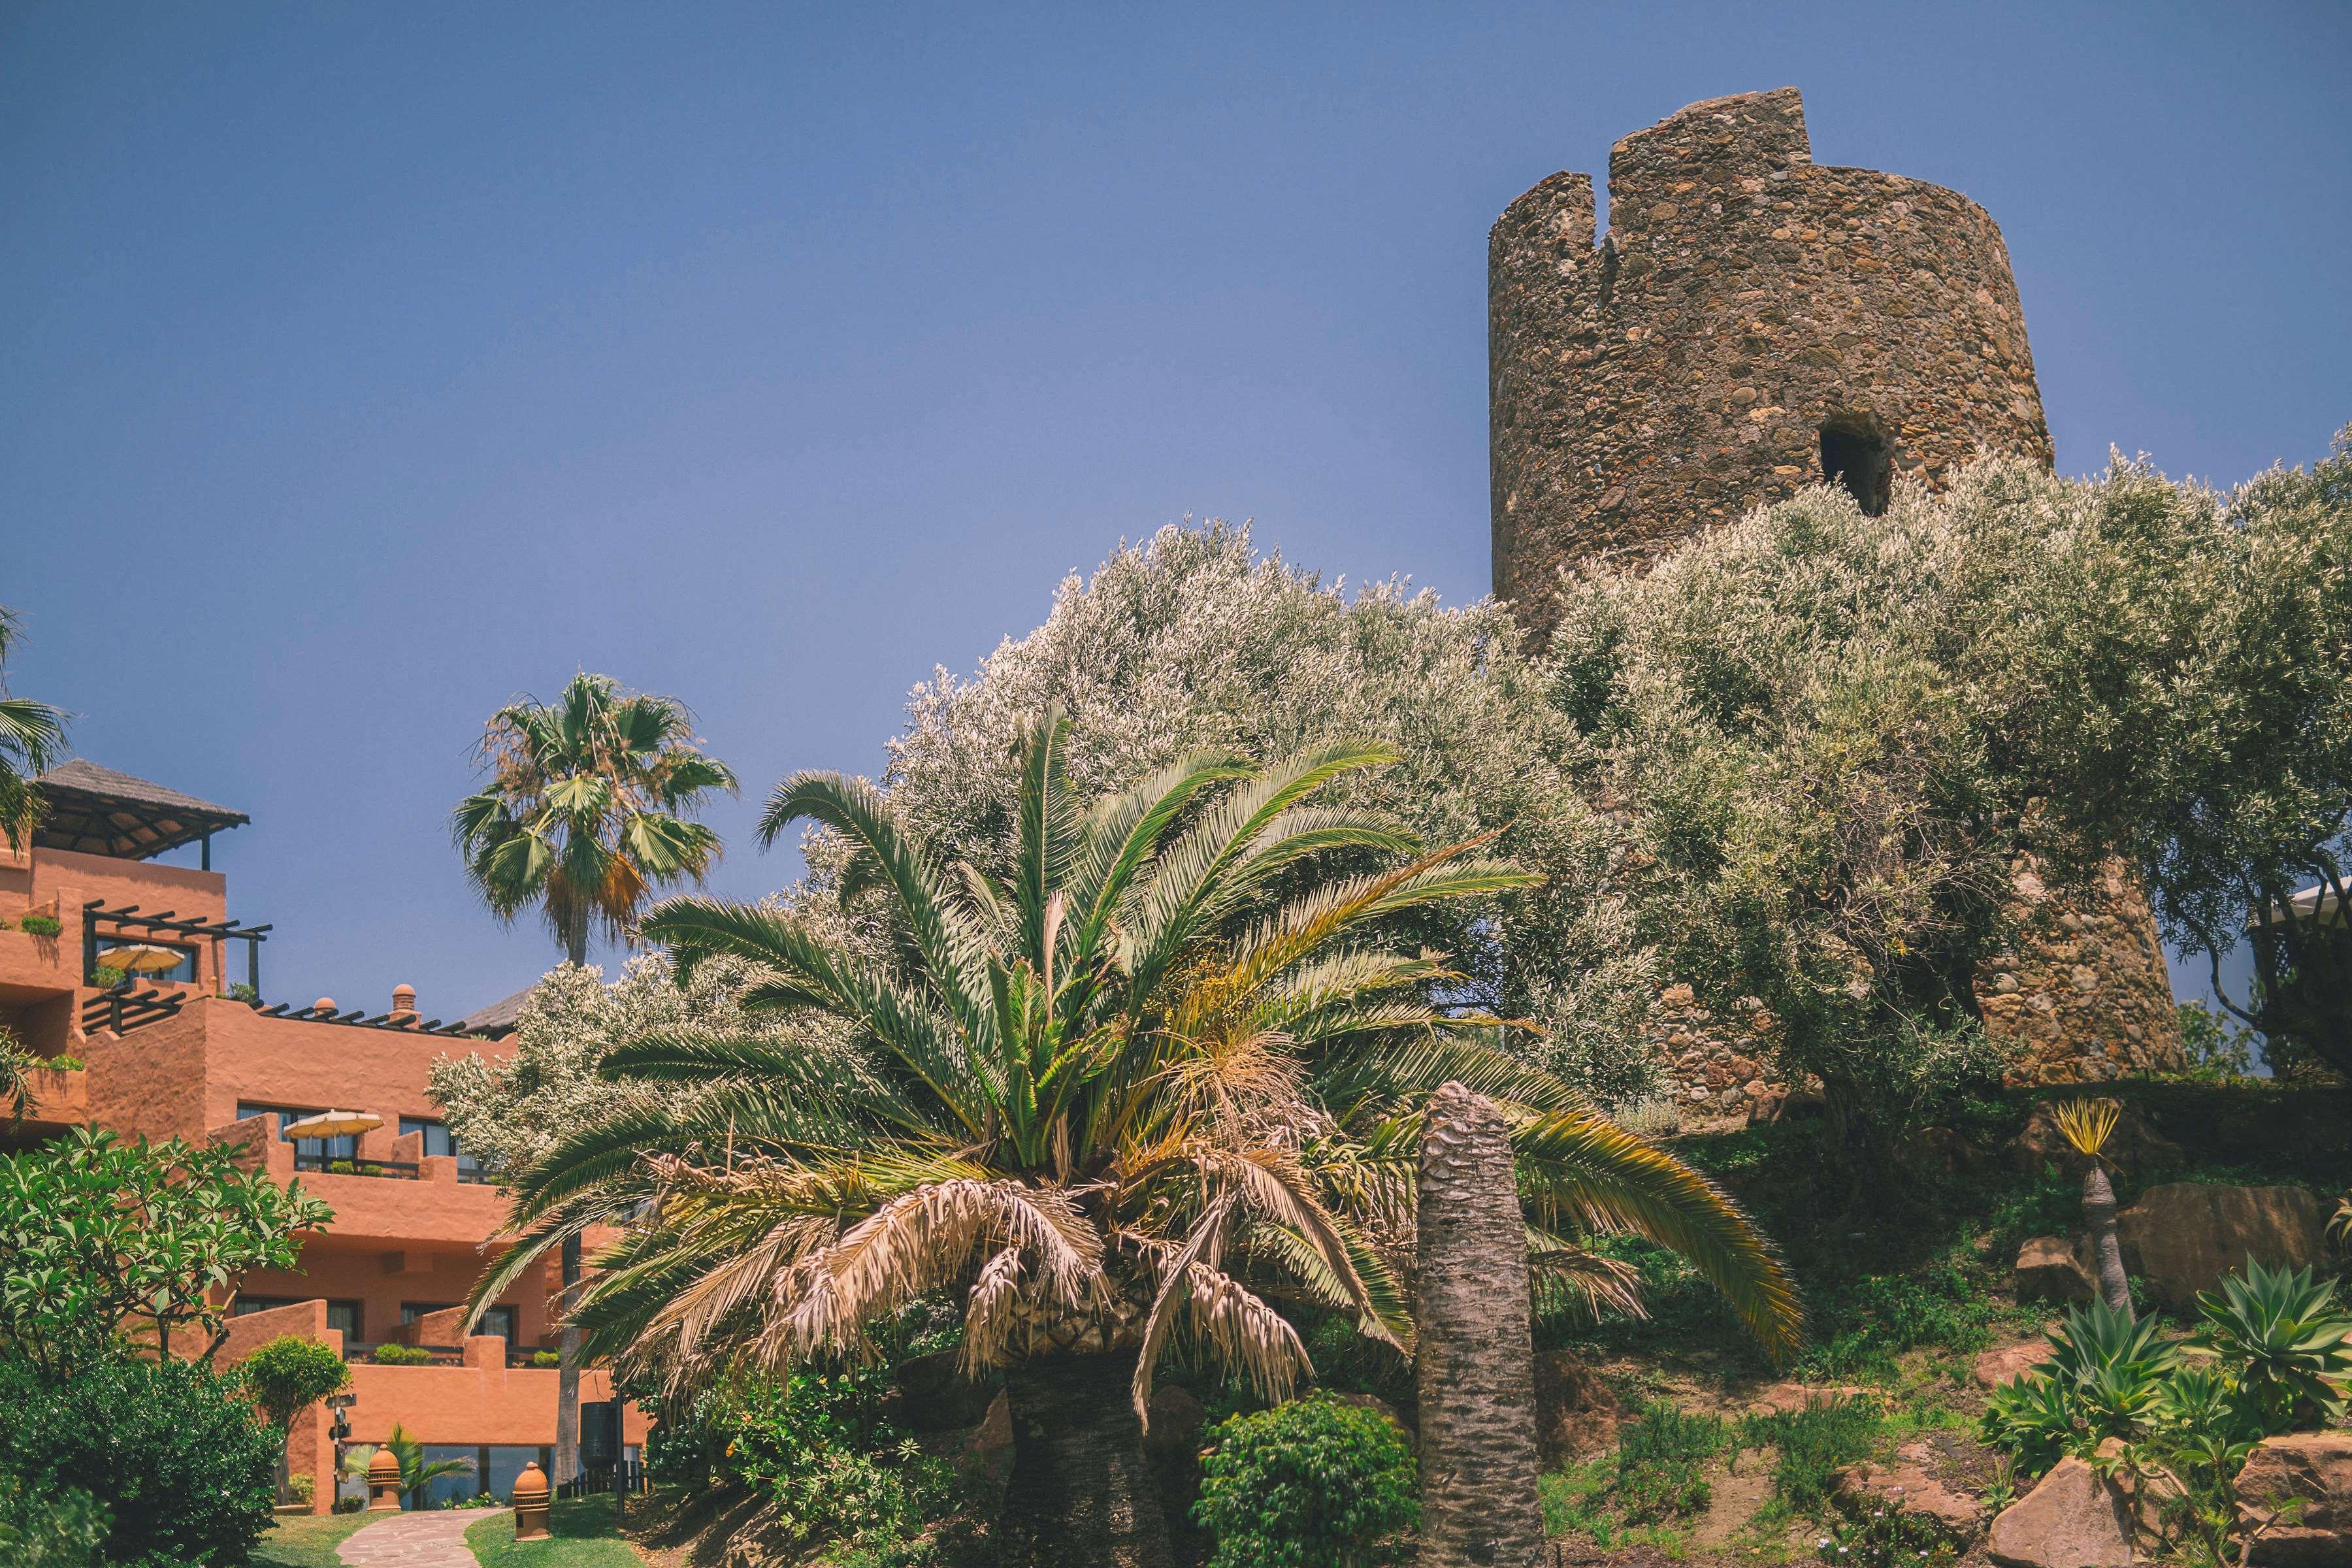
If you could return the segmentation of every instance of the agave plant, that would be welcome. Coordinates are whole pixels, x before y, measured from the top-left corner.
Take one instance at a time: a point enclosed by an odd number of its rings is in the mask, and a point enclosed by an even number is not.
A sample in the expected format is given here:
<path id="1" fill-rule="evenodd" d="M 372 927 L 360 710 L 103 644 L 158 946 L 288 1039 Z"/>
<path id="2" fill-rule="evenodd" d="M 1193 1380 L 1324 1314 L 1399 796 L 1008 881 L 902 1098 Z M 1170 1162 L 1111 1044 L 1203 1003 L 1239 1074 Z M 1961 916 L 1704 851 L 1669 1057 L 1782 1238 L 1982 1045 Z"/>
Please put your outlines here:
<path id="1" fill-rule="evenodd" d="M 2265 1434 L 2289 1431 L 2333 1421 L 2345 1407 L 2342 1382 L 2352 1375 L 2352 1352 L 2345 1348 L 2352 1334 L 2352 1320 L 2338 1308 L 2334 1281 L 2315 1279 L 2312 1268 L 2272 1270 L 2251 1259 L 2245 1274 L 2224 1277 L 2219 1292 L 2200 1292 L 2197 1300 L 2203 1320 L 2194 1342 L 2217 1356 L 2236 1379 L 2242 1401 L 2261 1422 Z"/>
<path id="2" fill-rule="evenodd" d="M 1795 1345 L 1801 1311 L 1790 1280 L 1738 1208 L 1706 1180 L 1498 1049 L 1499 1021 L 1433 1004 L 1453 976 L 1437 954 L 1394 952 L 1379 935 L 1392 915 L 1523 885 L 1529 879 L 1473 842 L 1424 853 L 1390 824 L 1318 801 L 1332 780 L 1391 760 L 1380 747 L 1333 743 L 1260 769 L 1225 753 L 1190 754 L 1123 792 L 1087 803 L 1063 775 L 1064 724 L 1055 716 L 1024 726 L 1010 880 L 938 862 L 865 783 L 821 773 L 787 779 L 767 805 L 762 837 L 814 819 L 852 842 L 854 885 L 880 890 L 896 940 L 885 952 L 776 908 L 677 899 L 645 922 L 684 963 L 730 953 L 765 971 L 744 1003 L 821 1019 L 855 1045 L 848 1056 L 673 1035 L 622 1047 L 604 1066 L 613 1077 L 704 1086 L 682 1109 L 585 1129 L 517 1180 L 517 1245 L 476 1289 L 487 1302 L 559 1238 L 605 1218 L 631 1222 L 589 1285 L 579 1317 L 597 1348 L 685 1385 L 726 1371 L 863 1353 L 869 1328 L 917 1300 L 948 1299 L 961 1310 L 964 1363 L 1005 1373 L 1017 1454 L 997 1538 L 1009 1561 L 1045 1564 L 1166 1563 L 1165 1524 L 1139 1445 L 1155 1367 L 1174 1350 L 1207 1357 L 1277 1398 L 1313 1370 L 1281 1302 L 1343 1312 L 1370 1339 L 1410 1349 L 1415 1155 L 1426 1097 L 1449 1079 L 1492 1097 L 1511 1120 L 1532 1247 L 1549 1285 L 1599 1306 L 1633 1306 L 1631 1273 L 1578 1245 L 1589 1229 L 1633 1230 L 1685 1255 L 1776 1355 Z"/>
<path id="3" fill-rule="evenodd" d="M 2068 1450 L 2088 1450 L 2106 1437 L 2130 1437 L 2156 1415 L 2179 1359 L 2178 1350 L 2164 1340 L 2159 1321 L 2140 1321 L 2102 1301 L 2074 1309 L 2051 1336 L 2053 1355 L 1989 1397 L 1980 1432 L 1988 1443 L 2008 1449 L 2019 1466 L 2037 1474 Z"/>
<path id="4" fill-rule="evenodd" d="M 2089 1163 L 2084 1179 L 2083 1210 L 2098 1261 L 2101 1295 L 2105 1304 L 2128 1319 L 2133 1313 L 2116 1226 L 2116 1202 L 2105 1168 L 2105 1147 L 2119 1121 L 2120 1106 L 2113 1100 L 2073 1100 L 2055 1106 L 2053 1114 L 2063 1138 Z"/>

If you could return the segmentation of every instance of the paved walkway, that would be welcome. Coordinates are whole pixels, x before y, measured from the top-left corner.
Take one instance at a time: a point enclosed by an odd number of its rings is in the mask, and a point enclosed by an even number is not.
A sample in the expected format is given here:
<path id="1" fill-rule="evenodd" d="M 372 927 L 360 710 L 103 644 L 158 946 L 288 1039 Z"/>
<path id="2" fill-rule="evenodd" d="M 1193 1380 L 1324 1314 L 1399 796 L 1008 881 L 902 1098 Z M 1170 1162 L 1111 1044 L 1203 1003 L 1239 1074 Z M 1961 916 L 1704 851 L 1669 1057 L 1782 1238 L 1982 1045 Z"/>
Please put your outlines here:
<path id="1" fill-rule="evenodd" d="M 345 1538 L 337 1549 L 343 1563 L 354 1568 L 478 1568 L 478 1561 L 463 1540 L 467 1528 L 503 1510 L 462 1509 L 404 1512 L 365 1526 Z"/>

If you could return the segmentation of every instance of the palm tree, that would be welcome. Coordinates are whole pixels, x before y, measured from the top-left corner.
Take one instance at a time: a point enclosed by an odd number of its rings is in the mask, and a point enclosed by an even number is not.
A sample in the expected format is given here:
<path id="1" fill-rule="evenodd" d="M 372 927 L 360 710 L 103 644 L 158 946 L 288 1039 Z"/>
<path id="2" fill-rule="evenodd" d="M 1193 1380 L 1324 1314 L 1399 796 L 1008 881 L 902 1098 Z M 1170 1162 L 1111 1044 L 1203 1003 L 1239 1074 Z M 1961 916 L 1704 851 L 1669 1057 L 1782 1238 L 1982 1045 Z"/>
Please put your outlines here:
<path id="1" fill-rule="evenodd" d="M 21 635 L 18 616 L 5 606 L 0 606 L 0 832 L 12 851 L 22 850 L 40 814 L 40 800 L 31 782 L 53 764 L 66 743 L 66 715 L 61 710 L 31 700 L 8 697 L 5 681 L 5 663 L 13 643 Z"/>
<path id="2" fill-rule="evenodd" d="M 762 816 L 763 840 L 813 819 L 852 842 L 851 886 L 883 890 L 896 941 L 870 946 L 776 907 L 674 899 L 644 922 L 686 965 L 724 953 L 761 967 L 745 1005 L 808 1014 L 853 1043 L 839 1053 L 675 1032 L 622 1047 L 604 1062 L 610 1077 L 702 1087 L 670 1110 L 634 1110 L 582 1131 L 516 1179 L 515 1244 L 475 1289 L 487 1302 L 551 1246 L 593 1222 L 630 1220 L 584 1293 L 579 1316 L 593 1346 L 682 1389 L 722 1373 L 862 1352 L 869 1330 L 916 1300 L 948 1292 L 962 1305 L 964 1364 L 1005 1371 L 1017 1457 L 998 1532 L 1008 1563 L 1162 1564 L 1166 1529 L 1139 1451 L 1154 1368 L 1181 1342 L 1277 1397 L 1312 1368 L 1277 1300 L 1344 1312 L 1370 1337 L 1410 1349 L 1416 1147 L 1428 1093 L 1452 1079 L 1496 1100 L 1510 1121 L 1535 1257 L 1546 1287 L 1601 1306 L 1633 1302 L 1631 1274 L 1577 1245 L 1586 1227 L 1634 1230 L 1687 1256 L 1776 1354 L 1795 1344 L 1800 1309 L 1790 1279 L 1734 1205 L 1696 1173 L 1595 1114 L 1565 1084 L 1521 1067 L 1498 1047 L 1499 1022 L 1430 1003 L 1454 977 L 1436 954 L 1391 952 L 1377 937 L 1390 916 L 1529 883 L 1475 841 L 1423 855 L 1393 826 L 1312 799 L 1334 778 L 1393 760 L 1372 746 L 1333 743 L 1261 770 L 1223 753 L 1195 753 L 1089 806 L 1063 776 L 1064 723 L 1056 714 L 1024 729 L 1011 879 L 938 863 L 866 782 L 807 773 L 780 784 Z M 1337 874 L 1318 862 L 1337 855 L 1403 863 Z"/>
<path id="3" fill-rule="evenodd" d="M 715 831 L 690 818 L 709 793 L 738 788 L 733 772 L 693 745 L 690 711 L 676 699 L 628 692 L 606 676 L 576 675 L 554 705 L 522 698 L 492 714 L 477 755 L 491 777 L 484 787 L 459 803 L 452 826 L 469 877 L 495 913 L 507 921 L 537 904 L 571 963 L 584 963 L 592 928 L 621 941 L 632 937 L 638 912 L 656 889 L 702 880 L 721 848 Z"/>
<path id="4" fill-rule="evenodd" d="M 426 1461 L 423 1446 L 399 1425 L 395 1424 L 383 1446 L 393 1452 L 399 1468 L 401 1492 L 407 1497 L 412 1510 L 424 1508 L 426 1488 L 435 1480 L 458 1475 L 473 1475 L 475 1467 L 472 1461 L 461 1458 Z M 344 1475 L 365 1478 L 374 1451 L 371 1447 L 353 1447 L 343 1462 Z"/>
<path id="5" fill-rule="evenodd" d="M 2098 1265 L 2101 1295 L 2105 1304 L 2128 1321 L 2134 1313 L 2117 1231 L 2116 1197 L 2106 1172 L 2105 1145 L 2118 1123 L 2121 1107 L 2113 1100 L 2074 1100 L 2055 1107 L 2053 1114 L 2063 1138 L 2088 1164 L 2084 1177 L 2083 1209 Z"/>
<path id="6" fill-rule="evenodd" d="M 628 692 L 607 676 L 577 674 L 552 706 L 524 697 L 492 714 L 478 752 L 490 782 L 457 805 L 452 828 L 471 880 L 504 921 L 536 903 L 572 964 L 584 964 L 592 926 L 616 939 L 631 938 L 638 912 L 656 889 L 702 880 L 720 852 L 717 834 L 690 816 L 712 791 L 738 788 L 733 772 L 693 745 L 690 711 L 676 699 Z M 578 1474 L 578 1331 L 568 1322 L 561 1333 L 556 1481 L 568 1481 Z M 561 1268 L 567 1310 L 581 1276 L 580 1243 L 576 1234 L 563 1247 Z"/>

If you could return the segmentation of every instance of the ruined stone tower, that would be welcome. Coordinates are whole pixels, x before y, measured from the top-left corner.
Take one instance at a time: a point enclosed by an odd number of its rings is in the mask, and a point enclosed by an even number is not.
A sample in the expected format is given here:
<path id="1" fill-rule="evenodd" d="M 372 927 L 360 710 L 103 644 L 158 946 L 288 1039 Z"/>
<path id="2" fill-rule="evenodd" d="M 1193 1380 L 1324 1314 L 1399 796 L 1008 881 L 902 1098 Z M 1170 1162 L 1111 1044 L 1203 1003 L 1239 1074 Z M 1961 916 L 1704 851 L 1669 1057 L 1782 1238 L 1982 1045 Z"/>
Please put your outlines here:
<path id="1" fill-rule="evenodd" d="M 1784 89 L 1698 103 L 1617 143 L 1610 158 L 1610 231 L 1597 247 L 1591 176 L 1556 174 L 1514 202 L 1491 230 L 1489 248 L 1492 523 L 1496 589 L 1538 634 L 1549 626 L 1551 586 L 1560 565 L 1598 557 L 1647 561 L 1708 526 L 1825 478 L 1842 478 L 1868 511 L 1883 509 L 1893 471 L 1939 479 L 1983 447 L 2051 463 L 2052 454 L 2016 289 L 1998 227 L 1979 206 L 1953 192 L 1892 174 L 1813 164 L 1798 90 Z"/>
<path id="2" fill-rule="evenodd" d="M 1609 162 L 1610 230 L 1598 243 L 1591 177 L 1554 174 L 1510 205 L 1489 234 L 1490 456 L 1495 591 L 1539 639 L 1551 630 L 1560 568 L 1601 560 L 1644 564 L 1717 524 L 1824 479 L 1844 485 L 1867 514 L 1883 510 L 1897 473 L 1937 484 L 1982 450 L 2053 460 L 2019 298 L 2000 230 L 1984 209 L 1954 192 L 1893 174 L 1813 164 L 1799 91 L 1784 89 L 1699 102 L 1615 144 Z M 2093 1080 L 2181 1058 L 2169 984 L 2145 895 L 2118 871 L 2089 906 L 2056 906 L 2021 867 L 2018 892 L 2034 938 L 1990 964 L 1978 986 L 1990 1028 L 2022 1045 L 2021 1078 L 2035 1082 Z M 1660 1043 L 1689 1097 L 1727 1111 L 1769 1090 L 1759 1078 L 1749 1021 L 1709 1019 L 1681 985 L 1669 990 Z"/>

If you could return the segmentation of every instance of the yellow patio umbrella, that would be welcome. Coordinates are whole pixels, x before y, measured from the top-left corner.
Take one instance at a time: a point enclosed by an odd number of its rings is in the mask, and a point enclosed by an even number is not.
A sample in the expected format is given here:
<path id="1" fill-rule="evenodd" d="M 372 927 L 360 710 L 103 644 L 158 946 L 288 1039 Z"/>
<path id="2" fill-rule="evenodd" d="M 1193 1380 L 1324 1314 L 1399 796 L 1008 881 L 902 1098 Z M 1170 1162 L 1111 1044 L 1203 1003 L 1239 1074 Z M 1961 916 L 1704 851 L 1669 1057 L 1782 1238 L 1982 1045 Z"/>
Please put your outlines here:
<path id="1" fill-rule="evenodd" d="M 285 1125 L 281 1130 L 282 1135 L 289 1139 L 331 1138 L 362 1133 L 383 1126 L 383 1118 L 364 1112 L 351 1112 L 331 1110 L 311 1115 Z"/>
<path id="2" fill-rule="evenodd" d="M 187 955 L 177 950 L 151 944 L 128 944 L 107 949 L 99 954 L 99 966 L 128 974 L 142 973 L 160 973 L 177 968 Z"/>

